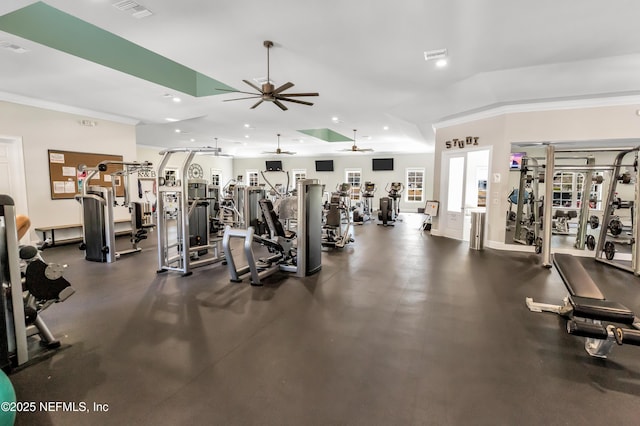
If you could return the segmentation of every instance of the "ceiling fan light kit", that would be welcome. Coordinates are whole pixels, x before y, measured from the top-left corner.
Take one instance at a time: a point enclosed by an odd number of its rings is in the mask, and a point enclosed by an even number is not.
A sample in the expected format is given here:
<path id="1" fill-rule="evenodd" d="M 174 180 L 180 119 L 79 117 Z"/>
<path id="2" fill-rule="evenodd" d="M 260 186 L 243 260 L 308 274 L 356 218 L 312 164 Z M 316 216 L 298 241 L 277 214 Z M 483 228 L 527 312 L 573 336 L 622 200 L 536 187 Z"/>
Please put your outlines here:
<path id="1" fill-rule="evenodd" d="M 219 90 L 245 94 L 253 96 L 223 100 L 224 102 L 249 99 L 260 99 L 249 109 L 254 109 L 265 101 L 272 102 L 282 110 L 285 111 L 289 109 L 281 102 L 291 102 L 310 106 L 314 104 L 310 102 L 292 99 L 294 97 L 303 97 L 318 96 L 319 94 L 314 92 L 304 93 L 282 93 L 295 85 L 290 82 L 285 83 L 277 88 L 271 83 L 270 76 L 270 61 L 269 52 L 273 45 L 273 41 L 266 40 L 262 43 L 267 50 L 267 77 L 266 82 L 259 87 L 247 80 L 241 80 L 259 93 L 247 92 L 234 90 L 218 89 Z"/>

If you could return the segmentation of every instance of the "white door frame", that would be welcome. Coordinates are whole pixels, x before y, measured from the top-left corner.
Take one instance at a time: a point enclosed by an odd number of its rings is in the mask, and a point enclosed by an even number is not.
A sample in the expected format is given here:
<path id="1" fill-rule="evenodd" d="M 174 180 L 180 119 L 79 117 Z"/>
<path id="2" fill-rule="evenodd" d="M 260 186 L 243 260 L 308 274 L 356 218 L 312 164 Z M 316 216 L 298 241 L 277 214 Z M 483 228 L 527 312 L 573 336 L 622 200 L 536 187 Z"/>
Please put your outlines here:
<path id="1" fill-rule="evenodd" d="M 19 214 L 28 215 L 28 205 L 26 185 L 26 176 L 24 162 L 23 142 L 21 137 L 0 135 L 0 143 L 8 147 L 8 155 L 7 159 L 9 163 L 11 181 L 10 185 L 14 192 L 10 195 L 14 201 L 16 206 L 16 212 Z"/>
<path id="2" fill-rule="evenodd" d="M 466 200 L 467 168 L 467 153 L 475 151 L 488 151 L 488 175 L 491 176 L 492 146 L 486 146 L 454 151 L 443 152 L 441 156 L 440 194 L 441 204 L 440 223 L 438 231 L 439 235 L 450 238 L 462 240 L 468 240 L 468 236 L 464 236 L 464 226 L 465 216 L 470 214 L 465 205 Z M 454 212 L 450 218 L 448 208 L 449 160 L 454 157 L 464 157 L 463 190 L 461 208 L 459 213 Z M 487 196 L 485 228 L 487 227 L 490 207 L 490 190 L 491 180 L 488 178 L 487 187 Z M 456 226 L 451 227 L 451 220 L 456 222 Z"/>

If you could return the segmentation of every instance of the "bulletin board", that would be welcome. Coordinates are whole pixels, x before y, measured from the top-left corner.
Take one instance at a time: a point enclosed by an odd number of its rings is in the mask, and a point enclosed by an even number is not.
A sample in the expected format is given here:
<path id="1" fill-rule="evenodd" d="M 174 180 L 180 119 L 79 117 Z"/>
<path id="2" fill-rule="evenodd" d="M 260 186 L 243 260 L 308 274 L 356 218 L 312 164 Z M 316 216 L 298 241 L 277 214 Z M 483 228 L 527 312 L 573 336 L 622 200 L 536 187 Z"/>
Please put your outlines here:
<path id="1" fill-rule="evenodd" d="M 86 176 L 91 172 L 78 172 L 78 166 L 83 164 L 89 167 L 96 167 L 99 162 L 106 161 L 123 161 L 123 156 L 55 150 L 48 150 L 48 156 L 51 200 L 62 199 L 73 199 L 76 194 L 81 194 Z M 87 184 L 94 186 L 112 187 L 112 180 L 115 180 L 116 196 L 120 197 L 124 196 L 124 187 L 122 177 L 116 177 L 112 178 L 111 174 L 124 168 L 120 165 L 109 165 L 106 172 L 97 172 Z"/>

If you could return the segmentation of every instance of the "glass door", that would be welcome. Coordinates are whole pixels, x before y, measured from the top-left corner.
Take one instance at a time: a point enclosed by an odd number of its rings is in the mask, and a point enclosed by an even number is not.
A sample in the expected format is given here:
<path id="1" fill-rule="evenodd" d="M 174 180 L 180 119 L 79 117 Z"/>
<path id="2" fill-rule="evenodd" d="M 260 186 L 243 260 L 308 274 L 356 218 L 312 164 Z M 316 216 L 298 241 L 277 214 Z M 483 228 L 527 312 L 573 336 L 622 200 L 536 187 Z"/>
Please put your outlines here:
<path id="1" fill-rule="evenodd" d="M 459 239 L 463 239 L 464 215 L 465 186 L 466 178 L 465 153 L 457 154 L 443 155 L 442 160 L 443 177 L 447 178 L 443 180 L 441 193 L 444 195 L 444 213 L 443 211 L 444 227 L 443 232 L 446 237 Z"/>

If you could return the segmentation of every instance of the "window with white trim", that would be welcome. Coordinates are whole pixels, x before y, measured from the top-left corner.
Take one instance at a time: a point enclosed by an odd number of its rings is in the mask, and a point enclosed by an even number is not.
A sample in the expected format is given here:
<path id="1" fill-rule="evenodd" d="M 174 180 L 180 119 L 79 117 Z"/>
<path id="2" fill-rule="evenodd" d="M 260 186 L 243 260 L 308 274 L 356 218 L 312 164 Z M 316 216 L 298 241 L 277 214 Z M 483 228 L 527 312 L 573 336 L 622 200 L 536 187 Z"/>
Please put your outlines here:
<path id="1" fill-rule="evenodd" d="M 350 199 L 354 201 L 360 201 L 360 189 L 362 177 L 362 169 L 345 169 L 345 181 L 351 185 L 351 194 Z"/>
<path id="2" fill-rule="evenodd" d="M 406 188 L 405 195 L 405 201 L 410 202 L 424 202 L 424 188 L 425 168 L 406 168 L 406 180 L 405 184 Z"/>
<path id="3" fill-rule="evenodd" d="M 221 170 L 217 169 L 211 169 L 211 184 L 215 186 L 220 186 L 221 178 Z"/>
<path id="4" fill-rule="evenodd" d="M 247 181 L 247 185 L 250 186 L 258 186 L 259 181 L 258 178 L 259 175 L 257 170 L 248 170 L 246 171 Z"/>
<path id="5" fill-rule="evenodd" d="M 300 180 L 305 180 L 306 178 L 306 169 L 292 169 L 293 181 L 293 189 L 297 188 L 297 182 Z"/>

